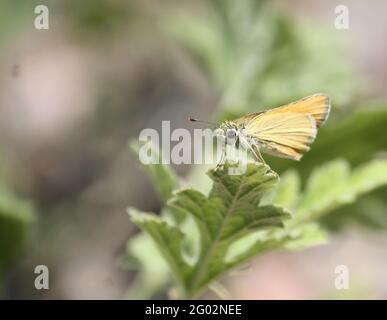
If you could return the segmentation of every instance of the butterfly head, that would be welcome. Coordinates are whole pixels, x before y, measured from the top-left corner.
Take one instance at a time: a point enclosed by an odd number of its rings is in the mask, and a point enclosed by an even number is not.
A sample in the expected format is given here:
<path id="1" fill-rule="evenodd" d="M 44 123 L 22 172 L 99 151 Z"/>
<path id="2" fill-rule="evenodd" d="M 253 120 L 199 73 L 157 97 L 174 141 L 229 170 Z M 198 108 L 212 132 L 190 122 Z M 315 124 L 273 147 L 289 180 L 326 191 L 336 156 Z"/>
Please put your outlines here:
<path id="1" fill-rule="evenodd" d="M 230 122 L 224 122 L 216 128 L 214 132 L 216 136 L 219 136 L 225 139 L 227 144 L 235 144 L 235 142 L 238 138 L 239 134 L 239 128 L 234 123 Z"/>

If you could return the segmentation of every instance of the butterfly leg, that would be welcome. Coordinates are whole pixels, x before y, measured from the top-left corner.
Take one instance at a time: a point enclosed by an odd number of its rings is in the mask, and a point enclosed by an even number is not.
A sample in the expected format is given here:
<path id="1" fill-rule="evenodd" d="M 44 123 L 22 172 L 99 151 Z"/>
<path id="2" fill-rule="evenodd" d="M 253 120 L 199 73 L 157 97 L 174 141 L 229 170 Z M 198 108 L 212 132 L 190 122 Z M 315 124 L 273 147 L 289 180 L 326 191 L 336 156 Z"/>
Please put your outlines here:
<path id="1" fill-rule="evenodd" d="M 247 147 L 248 145 L 248 147 L 253 155 L 256 161 L 260 162 L 266 165 L 267 165 L 262 156 L 259 150 L 259 148 L 254 145 L 250 144 L 247 140 L 248 139 L 243 139 L 244 142 Z"/>
<path id="2" fill-rule="evenodd" d="M 255 146 L 253 146 L 252 149 L 254 155 L 257 160 L 262 163 L 266 165 L 267 165 L 261 154 L 260 149 L 259 151 L 259 147 Z"/>
<path id="3" fill-rule="evenodd" d="M 226 154 L 226 148 L 224 144 L 222 147 L 222 151 L 220 159 L 216 166 L 216 169 L 220 168 L 224 163 L 225 158 Z"/>
<path id="4" fill-rule="evenodd" d="M 262 156 L 258 146 L 253 146 L 253 148 L 258 152 L 254 153 L 254 154 L 260 162 L 269 167 L 271 172 L 279 178 L 279 177 L 278 173 L 271 169 L 270 166 L 267 165 Z"/>

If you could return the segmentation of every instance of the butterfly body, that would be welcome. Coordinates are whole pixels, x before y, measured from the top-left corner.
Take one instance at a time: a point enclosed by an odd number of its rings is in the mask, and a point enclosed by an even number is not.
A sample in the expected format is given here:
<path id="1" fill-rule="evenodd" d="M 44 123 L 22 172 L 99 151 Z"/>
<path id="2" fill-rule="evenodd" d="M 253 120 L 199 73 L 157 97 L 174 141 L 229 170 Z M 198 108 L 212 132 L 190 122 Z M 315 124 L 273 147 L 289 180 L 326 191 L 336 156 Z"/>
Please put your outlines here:
<path id="1" fill-rule="evenodd" d="M 258 161 L 264 162 L 262 157 L 260 151 L 279 157 L 295 160 L 300 160 L 304 153 L 310 149 L 310 146 L 316 137 L 318 128 L 326 121 L 330 111 L 330 100 L 328 96 L 324 94 L 315 94 L 281 107 L 251 114 L 232 121 L 226 121 L 219 125 L 215 131 L 215 134 L 223 136 L 227 144 L 231 144 L 238 148 L 241 147 L 251 152 Z"/>

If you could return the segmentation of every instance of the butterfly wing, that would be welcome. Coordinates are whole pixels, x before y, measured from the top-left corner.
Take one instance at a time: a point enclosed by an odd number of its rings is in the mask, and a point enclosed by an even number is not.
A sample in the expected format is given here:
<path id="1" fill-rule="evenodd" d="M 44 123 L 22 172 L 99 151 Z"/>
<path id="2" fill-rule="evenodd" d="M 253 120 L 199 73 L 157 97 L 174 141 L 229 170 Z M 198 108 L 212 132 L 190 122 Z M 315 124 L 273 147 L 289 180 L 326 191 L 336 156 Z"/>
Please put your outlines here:
<path id="1" fill-rule="evenodd" d="M 258 116 L 266 112 L 267 111 L 262 111 L 260 112 L 252 113 L 241 117 L 232 121 L 234 123 L 238 126 L 242 126 L 243 127 Z"/>
<path id="2" fill-rule="evenodd" d="M 296 160 L 300 160 L 303 154 L 308 151 L 317 134 L 317 129 L 324 124 L 329 115 L 330 109 L 330 99 L 328 95 L 319 93 L 304 98 L 286 105 L 273 109 L 261 112 L 254 113 L 240 118 L 233 121 L 236 125 L 241 127 L 249 138 L 256 142 L 262 151 L 277 156 Z"/>
<path id="3" fill-rule="evenodd" d="M 295 113 L 299 113 L 311 115 L 315 120 L 317 129 L 324 124 L 327 119 L 329 115 L 330 109 L 330 99 L 328 95 L 319 93 L 301 99 L 281 107 L 276 108 L 266 111 L 269 113 L 286 113 L 290 112 Z"/>
<path id="4" fill-rule="evenodd" d="M 301 99 L 286 105 L 265 111 L 250 114 L 233 121 L 239 125 L 244 125 L 248 124 L 253 121 L 258 117 L 263 114 L 274 113 L 290 113 L 288 112 L 307 114 L 311 116 L 315 119 L 317 129 L 324 124 L 327 119 L 329 115 L 330 109 L 330 99 L 328 95 L 319 93 Z"/>
<path id="5" fill-rule="evenodd" d="M 311 115 L 300 113 L 291 112 L 283 113 L 276 113 L 266 112 L 257 116 L 247 123 L 244 130 L 245 134 L 250 140 L 254 140 L 262 151 L 277 156 L 296 160 L 300 160 L 303 154 L 309 150 L 309 146 L 315 139 L 317 132 L 316 121 Z"/>

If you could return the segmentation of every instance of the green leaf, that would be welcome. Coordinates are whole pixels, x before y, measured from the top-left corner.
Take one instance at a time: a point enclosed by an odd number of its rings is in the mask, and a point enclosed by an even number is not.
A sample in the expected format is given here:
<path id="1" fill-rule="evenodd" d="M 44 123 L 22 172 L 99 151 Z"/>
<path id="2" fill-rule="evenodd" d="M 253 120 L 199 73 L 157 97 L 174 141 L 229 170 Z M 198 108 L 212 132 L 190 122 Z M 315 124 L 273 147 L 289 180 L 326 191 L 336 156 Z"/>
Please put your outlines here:
<path id="1" fill-rule="evenodd" d="M 169 268 L 153 240 L 145 233 L 139 233 L 139 234 L 131 238 L 127 245 L 128 257 L 131 263 L 131 267 L 139 271 L 138 272 L 134 281 L 131 285 L 126 295 L 127 299 L 148 299 L 158 292 L 165 288 L 171 280 Z"/>
<path id="2" fill-rule="evenodd" d="M 301 193 L 301 181 L 298 173 L 294 170 L 289 170 L 281 176 L 280 183 L 276 186 L 270 194 L 263 199 L 261 203 L 269 204 L 274 203 L 277 205 L 290 209 L 294 209 L 298 203 Z"/>
<path id="3" fill-rule="evenodd" d="M 343 160 L 335 160 L 314 170 L 311 176 L 308 180 L 304 195 L 297 208 L 296 219 L 291 223 L 299 223 L 302 221 L 308 221 L 317 219 L 341 206 L 353 203 L 356 199 L 362 195 L 387 184 L 387 160 L 373 160 L 351 171 L 349 164 Z"/>
<path id="4" fill-rule="evenodd" d="M 353 205 L 354 199 L 351 204 L 340 208 L 334 208 L 339 210 L 335 210 L 326 217 L 324 215 L 322 222 L 331 229 L 338 231 L 339 229 L 347 227 L 353 223 L 374 229 L 383 229 L 387 228 L 386 200 L 387 184 L 387 160 L 384 159 L 374 160 L 355 169 L 352 174 L 348 182 L 350 186 L 348 188 L 351 193 L 353 198 L 372 193 L 361 198 Z"/>
<path id="5" fill-rule="evenodd" d="M 228 250 L 233 242 L 258 230 L 283 226 L 282 221 L 290 216 L 288 212 L 278 206 L 258 206 L 264 194 L 278 182 L 278 176 L 267 167 L 261 164 L 248 164 L 246 172 L 241 175 L 229 175 L 228 171 L 230 167 L 227 163 L 221 170 L 212 170 L 208 173 L 214 184 L 208 197 L 195 190 L 190 189 L 181 191 L 168 203 L 171 207 L 191 215 L 194 218 L 200 232 L 201 248 L 199 257 L 190 275 L 186 280 L 186 290 L 190 295 L 198 293 L 213 280 L 238 264 L 255 256 L 259 251 L 263 251 L 270 246 L 268 242 L 263 241 L 256 245 L 256 249 L 245 254 L 245 258 L 232 263 L 224 261 Z"/>
<path id="6" fill-rule="evenodd" d="M 132 207 L 128 211 L 133 222 L 139 226 L 147 233 L 151 236 L 159 250 L 171 269 L 173 275 L 180 286 L 180 290 L 185 290 L 185 280 L 191 271 L 191 266 L 185 261 L 182 250 L 183 238 L 183 234 L 178 227 L 176 227 L 167 222 L 166 220 L 152 214 L 148 214 L 142 213 Z"/>
<path id="7" fill-rule="evenodd" d="M 171 272 L 165 260 L 158 249 L 157 245 L 147 233 L 141 233 L 131 238 L 128 243 L 127 248 L 128 253 L 126 266 L 132 269 L 137 270 L 137 274 L 127 293 L 126 297 L 130 299 L 148 299 L 154 296 L 172 282 Z M 198 234 L 196 226 L 191 218 L 185 217 L 184 221 L 179 223 L 179 227 L 184 234 L 184 238 L 181 246 L 187 262 L 193 259 L 196 260 L 198 255 Z M 176 223 L 168 209 L 164 208 L 160 215 L 170 224 Z M 129 213 L 138 212 L 137 210 L 129 207 Z"/>
<path id="8" fill-rule="evenodd" d="M 323 213 L 342 203 L 347 203 L 351 202 L 351 194 L 345 192 L 350 174 L 350 168 L 347 162 L 343 160 L 337 160 L 324 165 L 319 168 L 314 170 L 308 180 L 303 198 L 297 209 L 297 220 L 303 220 L 315 218 Z"/>
<path id="9" fill-rule="evenodd" d="M 136 262 L 135 269 L 138 269 L 138 274 L 135 280 L 127 294 L 127 298 L 142 299 L 150 298 L 170 282 L 169 269 L 164 259 L 157 248 L 155 244 L 149 236 L 141 233 L 129 241 L 128 246 L 128 255 L 127 259 L 132 262 Z M 173 190 L 177 189 L 179 185 L 178 177 L 170 167 L 162 163 L 162 156 L 158 149 L 153 146 L 150 142 L 141 144 L 133 139 L 130 143 L 130 147 L 137 155 L 141 147 L 146 147 L 151 156 L 161 164 L 153 164 L 143 165 L 144 170 L 148 175 L 163 201 L 166 202 L 172 196 Z M 171 217 L 177 222 L 182 222 L 182 217 L 174 212 L 168 212 L 164 209 L 161 214 L 166 217 Z M 137 211 L 131 207 L 130 212 L 136 216 Z"/>
<path id="10" fill-rule="evenodd" d="M 307 248 L 313 246 L 324 244 L 328 241 L 328 232 L 322 228 L 316 223 L 305 223 L 303 225 L 291 228 L 290 225 L 286 232 L 287 237 L 286 241 L 283 246 L 285 248 L 294 250 L 295 249 L 299 250 Z"/>
<path id="11" fill-rule="evenodd" d="M 246 263 L 253 258 L 257 256 L 265 253 L 272 250 L 282 248 L 292 239 L 286 232 L 282 233 L 278 232 L 273 232 L 271 235 L 265 232 L 252 232 L 252 233 L 243 238 L 242 238 L 231 244 L 225 258 L 227 268 L 230 269 Z"/>
<path id="12" fill-rule="evenodd" d="M 154 185 L 160 196 L 164 202 L 171 198 L 173 190 L 177 189 L 179 185 L 178 179 L 175 173 L 170 166 L 165 165 L 162 160 L 162 156 L 158 149 L 153 146 L 150 142 L 144 143 L 140 143 L 133 139 L 130 143 L 130 147 L 137 155 L 141 147 L 142 148 L 147 148 L 147 149 L 151 156 L 158 164 L 149 164 L 143 165 L 146 172 L 152 181 Z"/>
<path id="13" fill-rule="evenodd" d="M 198 227 L 200 242 L 200 252 L 195 256 L 188 256 L 183 244 L 190 236 L 188 230 L 174 224 L 173 220 L 139 212 L 131 209 L 130 214 L 132 221 L 141 227 L 154 241 L 161 254 L 169 266 L 178 284 L 183 296 L 192 298 L 196 296 L 214 280 L 229 270 L 249 260 L 258 254 L 278 247 L 287 240 L 286 236 L 273 239 L 258 238 L 250 247 L 245 246 L 243 250 L 239 250 L 236 257 L 228 259 L 230 247 L 239 239 L 243 239 L 260 231 L 271 230 L 283 226 L 283 220 L 291 216 L 287 211 L 277 206 L 268 205 L 260 206 L 260 202 L 264 195 L 275 186 L 278 181 L 278 176 L 265 165 L 251 163 L 247 165 L 246 172 L 240 175 L 228 175 L 231 166 L 227 163 L 222 169 L 209 171 L 209 175 L 213 182 L 213 186 L 208 196 L 193 189 L 186 189 L 177 192 L 168 203 L 170 208 L 192 217 Z"/>

